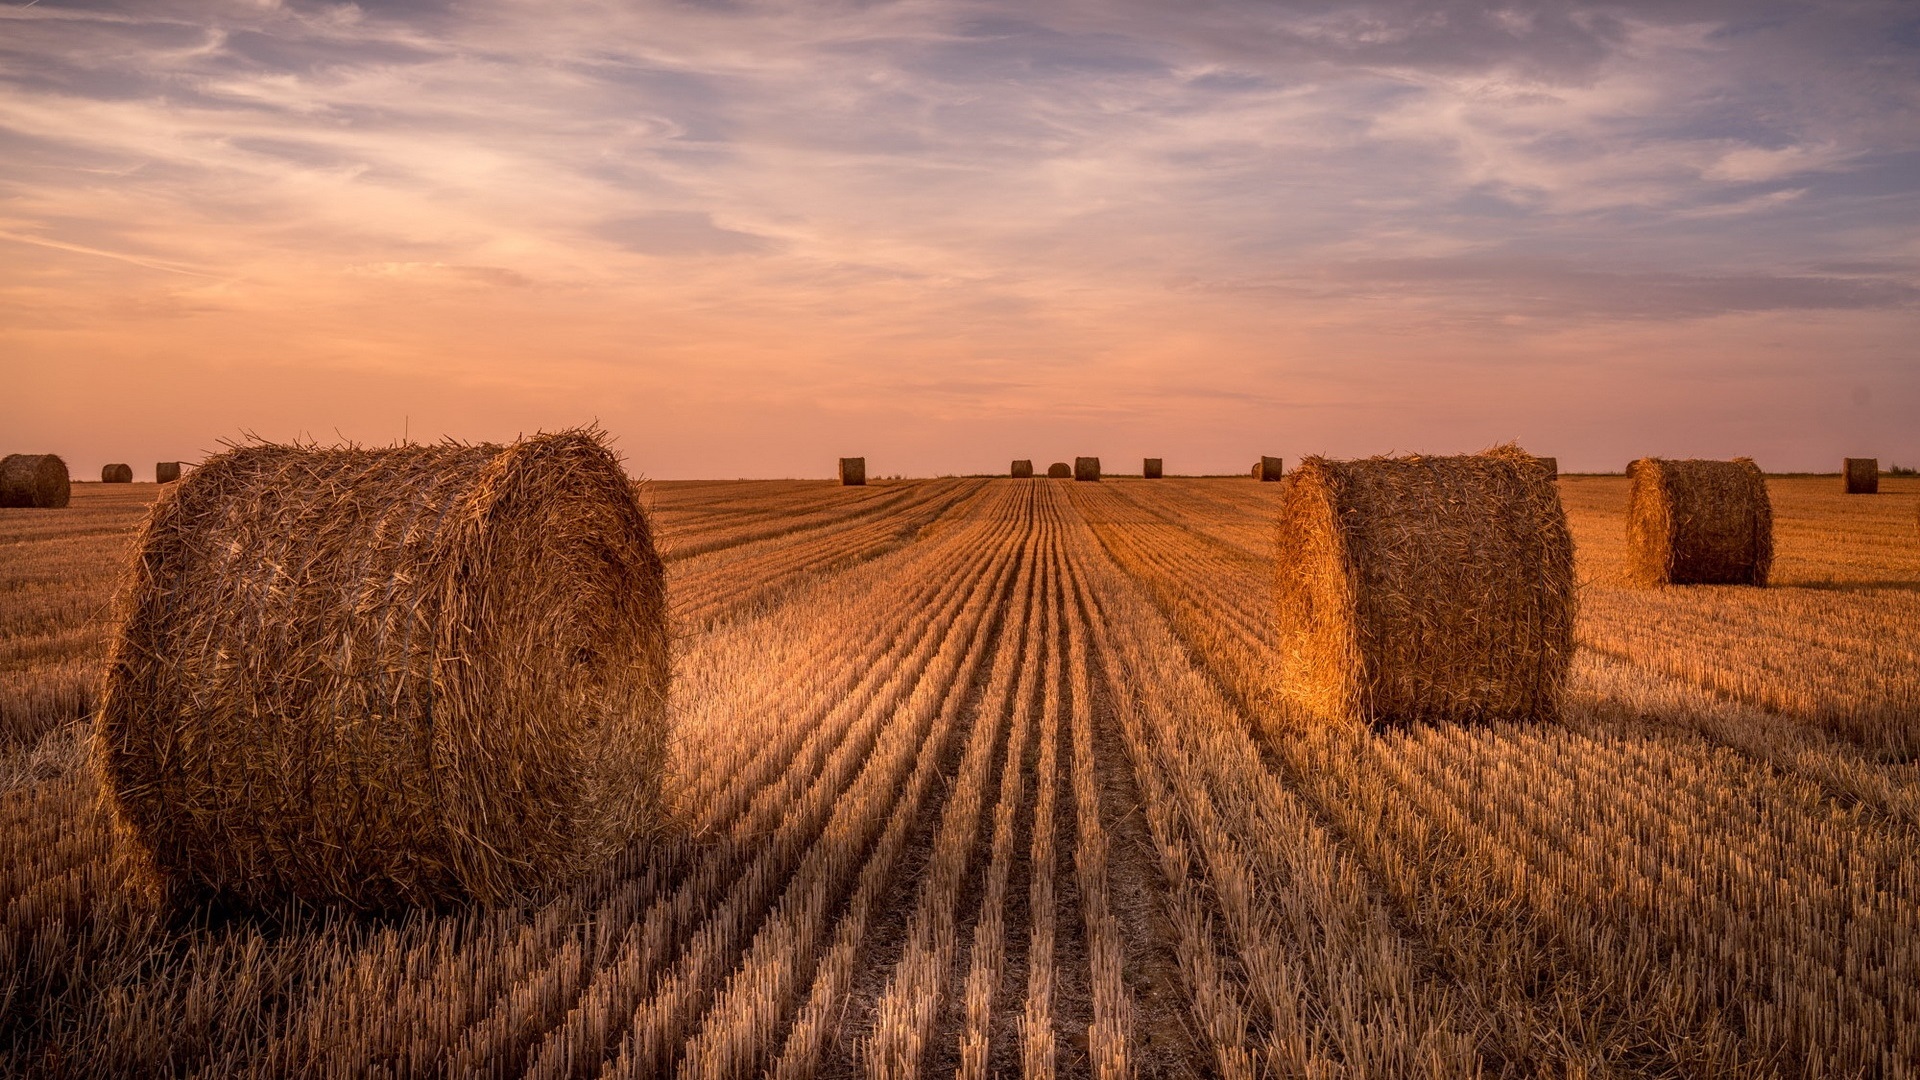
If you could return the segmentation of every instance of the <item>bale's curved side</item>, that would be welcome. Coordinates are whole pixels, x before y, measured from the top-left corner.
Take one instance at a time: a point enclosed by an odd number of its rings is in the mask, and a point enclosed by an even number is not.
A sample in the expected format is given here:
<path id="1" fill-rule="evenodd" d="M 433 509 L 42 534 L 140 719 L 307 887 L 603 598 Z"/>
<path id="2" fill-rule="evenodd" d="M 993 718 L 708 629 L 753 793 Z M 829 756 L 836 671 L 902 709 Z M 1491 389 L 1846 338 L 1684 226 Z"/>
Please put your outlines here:
<path id="1" fill-rule="evenodd" d="M 1142 475 L 1144 479 L 1158 479 L 1163 477 L 1163 471 L 1162 458 L 1144 458 L 1143 463 L 1143 471 Z"/>
<path id="2" fill-rule="evenodd" d="M 101 479 L 102 483 L 131 483 L 133 478 L 131 466 L 124 463 L 105 464 L 102 469 Z"/>
<path id="3" fill-rule="evenodd" d="M 156 462 L 155 469 L 156 483 L 170 483 L 180 480 L 182 473 L 182 463 L 177 461 Z"/>
<path id="4" fill-rule="evenodd" d="M 1278 482 L 1284 478 L 1283 458 L 1268 456 L 1263 456 L 1254 466 L 1252 472 L 1255 478 L 1263 482 Z"/>
<path id="5" fill-rule="evenodd" d="M 1877 458 L 1845 458 L 1844 462 L 1843 475 L 1843 486 L 1846 494 L 1877 494 L 1879 486 L 1879 468 Z"/>
<path id="6" fill-rule="evenodd" d="M 1098 481 L 1101 477 L 1101 469 L 1099 457 L 1076 457 L 1073 469 L 1073 478 L 1078 481 Z"/>
<path id="7" fill-rule="evenodd" d="M 1766 586 L 1773 558 L 1772 514 L 1764 476 L 1750 458 L 1727 461 L 1641 458 L 1628 466 L 1631 483 L 1627 520 L 1629 579 L 1644 585 L 1732 584 Z"/>
<path id="8" fill-rule="evenodd" d="M 668 641 L 663 574 L 647 520 L 619 463 L 591 433 L 564 432 L 511 445 L 322 450 L 252 445 L 215 457 L 160 495 L 141 536 L 95 736 L 94 756 L 117 817 L 149 850 L 174 891 L 256 906 L 290 898 L 381 908 L 457 899 L 499 902 L 540 895 L 603 860 L 653 817 L 664 754 Z"/>
<path id="9" fill-rule="evenodd" d="M 70 477 L 64 460 L 57 455 L 11 454 L 0 460 L 0 507 L 27 508 L 63 508 L 69 504 L 71 493 Z"/>
<path id="10" fill-rule="evenodd" d="M 1556 488 L 1534 459 L 1512 447 L 1477 455 L 1344 461 L 1307 458 L 1283 481 L 1276 553 L 1276 628 L 1283 666 L 1278 683 L 1288 707 L 1318 722 L 1376 725 L 1421 721 L 1460 722 L 1556 718 L 1572 658 L 1575 603 L 1572 541 Z"/>
<path id="11" fill-rule="evenodd" d="M 1029 459 L 1012 460 L 1010 474 L 1014 478 L 1031 478 L 1034 474 L 1033 464 Z"/>
<path id="12" fill-rule="evenodd" d="M 843 486 L 865 486 L 866 480 L 864 457 L 839 458 L 839 472 L 840 480 Z"/>
<path id="13" fill-rule="evenodd" d="M 1071 478 L 1074 474 L 1073 468 L 1064 462 L 1055 462 L 1048 467 L 1047 476 L 1053 479 Z"/>

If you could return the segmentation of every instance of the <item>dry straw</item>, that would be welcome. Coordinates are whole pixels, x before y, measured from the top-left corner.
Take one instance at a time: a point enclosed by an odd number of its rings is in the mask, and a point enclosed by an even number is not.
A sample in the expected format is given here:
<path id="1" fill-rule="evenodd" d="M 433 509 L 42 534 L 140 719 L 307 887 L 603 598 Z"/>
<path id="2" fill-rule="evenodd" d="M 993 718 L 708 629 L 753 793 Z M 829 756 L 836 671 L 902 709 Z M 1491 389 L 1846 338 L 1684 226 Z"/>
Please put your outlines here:
<path id="1" fill-rule="evenodd" d="M 1163 474 L 1162 458 L 1144 458 L 1143 463 L 1143 479 L 1157 479 L 1162 478 Z"/>
<path id="2" fill-rule="evenodd" d="M 68 470 L 64 460 L 56 455 L 11 454 L 0 460 L 0 507 L 43 508 L 61 508 L 68 505 L 71 493 Z"/>
<path id="3" fill-rule="evenodd" d="M 258 906 L 289 898 L 383 908 L 463 899 L 501 903 L 539 896 L 599 864 L 657 821 L 670 653 L 662 565 L 633 486 L 595 431 L 568 431 L 503 446 L 410 446 L 380 450 L 247 445 L 219 455 L 163 490 L 144 527 L 128 582 L 93 751 L 117 818 L 146 847 L 174 895 Z"/>
<path id="4" fill-rule="evenodd" d="M 1055 462 L 1048 467 L 1047 476 L 1054 479 L 1071 478 L 1074 474 L 1073 468 L 1064 462 Z"/>
<path id="5" fill-rule="evenodd" d="M 1575 601 L 1572 542 L 1556 487 L 1534 458 L 1511 446 L 1467 456 L 1385 458 L 1345 461 L 1308 457 L 1282 483 L 1277 544 L 1276 617 L 1282 713 L 1308 723 L 1369 726 L 1422 721 L 1460 722 L 1556 717 L 1573 653 Z"/>
<path id="6" fill-rule="evenodd" d="M 1879 486 L 1879 466 L 1876 458 L 1845 458 L 1844 463 L 1844 489 L 1847 494 L 1877 494 Z"/>
<path id="7" fill-rule="evenodd" d="M 1627 526 L 1629 577 L 1641 584 L 1732 584 L 1766 586 L 1773 557 L 1772 512 L 1763 474 L 1750 458 L 1727 461 L 1642 458 L 1627 467 L 1631 482 Z"/>
<path id="8" fill-rule="evenodd" d="M 864 457 L 839 458 L 839 476 L 843 486 L 863 486 L 866 482 Z"/>
<path id="9" fill-rule="evenodd" d="M 115 463 L 102 466 L 101 483 L 131 483 L 133 478 L 131 466 L 124 463 Z"/>
<path id="10" fill-rule="evenodd" d="M 156 483 L 171 483 L 179 480 L 182 474 L 182 463 L 177 461 L 165 461 L 156 463 L 155 467 Z"/>
<path id="11" fill-rule="evenodd" d="M 1279 457 L 1262 456 L 1252 469 L 1252 474 L 1255 479 L 1264 482 L 1278 482 L 1284 477 L 1283 459 Z"/>
<path id="12" fill-rule="evenodd" d="M 1096 457 L 1076 457 L 1073 469 L 1073 478 L 1078 481 L 1098 481 L 1101 475 L 1100 460 Z"/>
<path id="13" fill-rule="evenodd" d="M 1027 459 L 1012 460 L 1010 475 L 1015 478 L 1031 478 L 1034 473 L 1032 461 Z"/>

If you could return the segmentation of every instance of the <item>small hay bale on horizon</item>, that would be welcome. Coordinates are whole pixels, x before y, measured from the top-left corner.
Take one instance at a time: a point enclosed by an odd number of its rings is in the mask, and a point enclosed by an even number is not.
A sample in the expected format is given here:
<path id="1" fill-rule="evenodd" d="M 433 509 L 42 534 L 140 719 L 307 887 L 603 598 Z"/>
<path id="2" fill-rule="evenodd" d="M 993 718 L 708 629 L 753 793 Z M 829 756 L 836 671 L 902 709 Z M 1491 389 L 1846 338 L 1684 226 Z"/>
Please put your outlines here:
<path id="1" fill-rule="evenodd" d="M 1010 476 L 1014 478 L 1031 478 L 1034 473 L 1032 461 L 1028 459 L 1012 460 Z"/>
<path id="2" fill-rule="evenodd" d="M 1880 469 L 1876 458 L 1844 458 L 1843 485 L 1846 494 L 1878 494 Z"/>
<path id="3" fill-rule="evenodd" d="M 1142 475 L 1144 479 L 1159 479 L 1163 477 L 1163 471 L 1162 458 L 1144 458 L 1143 463 L 1143 471 Z"/>
<path id="4" fill-rule="evenodd" d="M 1073 478 L 1077 481 L 1100 481 L 1101 473 L 1099 457 L 1083 457 L 1075 458 L 1073 470 Z"/>
<path id="5" fill-rule="evenodd" d="M 1573 656 L 1576 601 L 1572 541 L 1557 489 L 1524 451 L 1502 446 L 1478 455 L 1332 460 L 1309 456 L 1282 481 L 1276 554 L 1275 611 L 1282 717 L 1315 725 L 1379 727 L 1392 724 L 1556 718 Z"/>
<path id="6" fill-rule="evenodd" d="M 1073 467 L 1063 462 L 1055 462 L 1048 467 L 1047 476 L 1051 479 L 1063 479 L 1073 477 L 1074 473 Z"/>
<path id="7" fill-rule="evenodd" d="M 19 508 L 64 508 L 69 504 L 71 496 L 70 478 L 64 459 L 52 454 L 11 454 L 0 460 L 0 507 Z"/>
<path id="8" fill-rule="evenodd" d="M 436 445 L 370 449 L 246 445 L 218 455 L 162 491 L 142 530 L 127 581 L 91 753 L 115 818 L 149 854 L 165 892 L 177 899 L 264 908 L 290 899 L 379 910 L 447 902 L 511 903 L 544 896 L 593 869 L 658 825 L 666 744 L 669 632 L 662 563 L 631 481 L 595 431 L 568 431 L 501 446 Z"/>
<path id="9" fill-rule="evenodd" d="M 1268 456 L 1263 456 L 1254 465 L 1252 469 L 1252 477 L 1262 482 L 1278 482 L 1284 478 L 1283 458 Z"/>
<path id="10" fill-rule="evenodd" d="M 864 457 L 844 457 L 839 459 L 839 476 L 842 486 L 865 486 L 866 478 Z"/>
<path id="11" fill-rule="evenodd" d="M 1771 507 L 1763 473 L 1749 457 L 1727 461 L 1648 458 L 1636 459 L 1627 469 L 1631 482 L 1627 518 L 1629 578 L 1641 585 L 1737 584 L 1764 587 L 1768 581 L 1774 552 Z"/>
<path id="12" fill-rule="evenodd" d="M 1535 459 L 1544 468 L 1551 479 L 1557 479 L 1559 475 L 1557 461 L 1557 457 L 1547 456 L 1540 456 Z"/>
<path id="13" fill-rule="evenodd" d="M 131 483 L 133 479 L 131 465 L 123 463 L 114 463 L 103 466 L 101 474 L 101 483 Z"/>
<path id="14" fill-rule="evenodd" d="M 183 463 L 178 461 L 156 462 L 155 469 L 156 482 L 164 484 L 178 481 L 182 476 Z"/>

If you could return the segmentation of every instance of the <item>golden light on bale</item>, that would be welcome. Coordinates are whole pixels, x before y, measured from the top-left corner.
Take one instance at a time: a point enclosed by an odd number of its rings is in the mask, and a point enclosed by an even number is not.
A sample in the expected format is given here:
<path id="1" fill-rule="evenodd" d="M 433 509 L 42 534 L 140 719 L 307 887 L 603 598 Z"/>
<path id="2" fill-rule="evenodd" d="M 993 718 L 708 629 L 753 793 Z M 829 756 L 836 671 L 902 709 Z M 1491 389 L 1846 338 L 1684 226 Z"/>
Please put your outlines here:
<path id="1" fill-rule="evenodd" d="M 1843 478 L 1845 494 L 1878 494 L 1880 468 L 1876 458 L 1845 458 L 1844 463 Z"/>
<path id="2" fill-rule="evenodd" d="M 57 455 L 13 454 L 0 459 L 0 507 L 31 508 L 63 508 L 69 504 L 71 493 L 69 473 L 64 460 Z"/>
<path id="3" fill-rule="evenodd" d="M 1048 467 L 1047 476 L 1052 479 L 1061 479 L 1070 478 L 1074 475 L 1073 468 L 1064 462 L 1055 462 Z"/>
<path id="4" fill-rule="evenodd" d="M 103 465 L 101 476 L 101 483 L 131 483 L 133 478 L 131 465 L 121 463 Z"/>
<path id="5" fill-rule="evenodd" d="M 1574 649 L 1575 586 L 1572 542 L 1556 486 L 1531 456 L 1511 446 L 1476 455 L 1332 461 L 1314 456 L 1301 461 L 1280 488 L 1275 610 L 1283 714 L 1313 724 L 1380 726 L 1412 722 L 1468 722 L 1557 716 Z"/>
<path id="6" fill-rule="evenodd" d="M 1763 474 L 1750 458 L 1727 461 L 1642 458 L 1629 465 L 1630 488 L 1627 525 L 1629 576 L 1639 584 L 1718 584 L 1767 585 L 1773 556 L 1772 513 Z"/>
<path id="7" fill-rule="evenodd" d="M 1143 463 L 1143 479 L 1158 479 L 1163 477 L 1162 458 L 1144 458 Z"/>
<path id="8" fill-rule="evenodd" d="M 182 474 L 182 463 L 177 461 L 156 462 L 155 471 L 156 483 L 169 483 L 178 481 Z"/>
<path id="9" fill-rule="evenodd" d="M 1284 477 L 1283 459 L 1278 457 L 1262 456 L 1254 466 L 1252 472 L 1255 479 L 1264 482 L 1278 482 Z"/>
<path id="10" fill-rule="evenodd" d="M 1073 469 L 1073 476 L 1076 481 L 1098 481 L 1101 475 L 1099 458 L 1095 457 L 1076 457 Z"/>
<path id="11" fill-rule="evenodd" d="M 594 431 L 569 431 L 501 446 L 408 446 L 379 450 L 250 445 L 214 457 L 162 492 L 144 527 L 127 587 L 92 752 L 116 817 L 145 848 L 174 896 L 259 906 L 291 898 L 381 909 L 454 900 L 510 903 L 543 895 L 596 866 L 656 824 L 666 739 L 669 640 L 662 565 L 633 485 Z"/>
<path id="12" fill-rule="evenodd" d="M 1010 475 L 1014 478 L 1030 478 L 1035 474 L 1031 460 L 1021 459 L 1012 461 Z"/>
<path id="13" fill-rule="evenodd" d="M 839 458 L 839 473 L 840 481 L 843 486 L 865 486 L 866 480 L 864 457 Z"/>

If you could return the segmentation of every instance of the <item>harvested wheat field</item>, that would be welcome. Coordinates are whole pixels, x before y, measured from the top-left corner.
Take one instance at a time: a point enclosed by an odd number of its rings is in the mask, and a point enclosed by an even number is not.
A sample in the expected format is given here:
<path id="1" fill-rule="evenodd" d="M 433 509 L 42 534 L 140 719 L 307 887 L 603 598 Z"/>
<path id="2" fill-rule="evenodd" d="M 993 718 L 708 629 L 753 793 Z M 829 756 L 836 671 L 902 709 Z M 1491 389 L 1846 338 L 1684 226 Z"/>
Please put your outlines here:
<path id="1" fill-rule="evenodd" d="M 1575 642 L 1557 719 L 1288 729 L 1275 726 L 1274 522 L 1285 487 L 1241 477 L 1042 485 L 1023 480 L 656 482 L 643 487 L 675 627 L 666 828 L 539 905 L 419 908 L 378 914 L 287 904 L 249 911 L 158 905 L 105 813 L 87 750 L 111 633 L 111 599 L 157 485 L 77 486 L 67 510 L 0 510 L 0 1075 L 34 1076 L 780 1076 L 1920 1076 L 1920 539 L 1913 524 L 1920 481 L 1888 476 L 1877 499 L 1849 498 L 1831 477 L 1768 480 L 1775 541 L 1770 586 L 1635 586 L 1626 534 L 1627 478 L 1563 476 L 1557 484 L 1574 544 Z"/>

